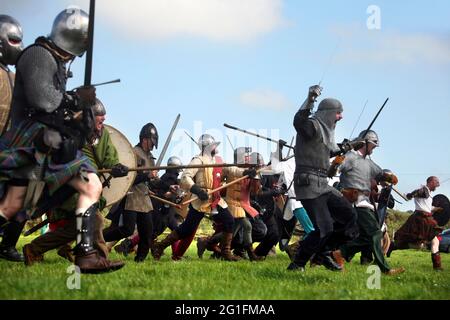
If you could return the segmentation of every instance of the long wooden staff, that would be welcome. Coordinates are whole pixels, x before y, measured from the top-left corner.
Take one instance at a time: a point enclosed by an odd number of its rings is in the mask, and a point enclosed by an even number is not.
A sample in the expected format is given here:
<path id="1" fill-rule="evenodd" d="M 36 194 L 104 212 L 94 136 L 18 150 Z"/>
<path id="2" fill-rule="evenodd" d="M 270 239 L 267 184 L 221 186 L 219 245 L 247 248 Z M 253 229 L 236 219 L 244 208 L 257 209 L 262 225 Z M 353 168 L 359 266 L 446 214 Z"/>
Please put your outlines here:
<path id="1" fill-rule="evenodd" d="M 204 168 L 227 167 L 233 167 L 248 168 L 252 166 L 251 164 L 222 164 L 216 163 L 218 164 L 206 164 L 192 165 L 170 166 L 155 166 L 145 167 L 129 168 L 128 171 L 152 171 L 156 170 L 177 169 L 200 169 Z M 112 169 L 100 169 L 102 170 L 98 170 L 98 173 L 111 173 Z"/>
<path id="2" fill-rule="evenodd" d="M 181 209 L 181 205 L 174 203 L 165 199 L 161 198 L 157 196 L 152 192 L 151 191 L 148 193 L 149 197 L 150 197 L 157 200 L 161 202 L 177 208 L 180 209 Z"/>
<path id="3" fill-rule="evenodd" d="M 216 192 L 227 188 L 245 179 L 249 178 L 249 176 L 247 175 L 245 175 L 219 187 L 208 192 L 208 195 L 210 195 Z M 186 201 L 181 204 L 183 206 L 187 205 L 193 202 L 194 201 L 199 199 L 198 197 L 194 197 L 189 200 Z M 257 174 L 264 169 L 267 169 L 267 167 L 265 167 L 258 169 L 256 172 Z"/>

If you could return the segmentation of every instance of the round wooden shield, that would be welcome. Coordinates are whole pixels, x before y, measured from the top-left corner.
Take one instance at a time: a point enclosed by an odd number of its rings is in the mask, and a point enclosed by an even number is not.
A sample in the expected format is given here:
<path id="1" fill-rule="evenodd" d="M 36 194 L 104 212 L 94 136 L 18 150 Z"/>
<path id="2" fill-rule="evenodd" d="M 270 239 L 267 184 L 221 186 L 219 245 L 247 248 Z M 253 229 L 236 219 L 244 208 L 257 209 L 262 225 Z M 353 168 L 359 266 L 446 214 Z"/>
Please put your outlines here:
<path id="1" fill-rule="evenodd" d="M 132 146 L 125 136 L 120 131 L 109 125 L 105 125 L 105 128 L 109 133 L 113 144 L 116 148 L 118 152 L 119 162 L 124 165 L 130 168 L 134 168 L 137 167 L 137 160 Z M 137 174 L 136 170 L 127 174 L 127 176 L 118 178 L 111 178 L 109 181 L 109 186 L 104 187 L 102 195 L 107 200 L 107 206 L 111 206 L 117 203 L 125 196 L 132 185 Z M 106 173 L 104 176 L 108 179 L 110 175 Z M 105 178 L 101 177 L 100 180 L 104 183 Z"/>
<path id="2" fill-rule="evenodd" d="M 438 211 L 433 214 L 434 219 L 436 220 L 439 226 L 445 226 L 448 222 L 450 219 L 450 201 L 446 196 L 442 194 L 438 194 L 433 197 L 433 200 L 432 205 L 435 207 L 439 207 L 443 209 L 440 211 Z"/>

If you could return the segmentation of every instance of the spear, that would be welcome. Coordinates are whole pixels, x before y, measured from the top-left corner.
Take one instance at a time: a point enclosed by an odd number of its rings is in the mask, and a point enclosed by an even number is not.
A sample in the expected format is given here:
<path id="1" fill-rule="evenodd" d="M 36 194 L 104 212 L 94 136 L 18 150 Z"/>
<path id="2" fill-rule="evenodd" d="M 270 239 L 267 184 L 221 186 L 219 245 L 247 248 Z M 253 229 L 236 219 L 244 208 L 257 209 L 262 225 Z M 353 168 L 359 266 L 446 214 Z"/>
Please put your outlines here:
<path id="1" fill-rule="evenodd" d="M 219 163 L 215 164 L 206 164 L 192 165 L 170 166 L 155 166 L 145 167 L 129 168 L 128 172 L 129 171 L 152 171 L 157 170 L 155 171 L 170 169 L 195 169 L 223 167 L 231 167 L 248 168 L 252 166 L 251 164 L 222 164 Z M 103 169 L 96 171 L 99 173 L 111 173 L 112 169 Z"/>
<path id="2" fill-rule="evenodd" d="M 149 197 L 150 197 L 157 200 L 161 202 L 177 208 L 180 209 L 181 209 L 181 207 L 180 205 L 167 200 L 157 196 L 152 192 L 151 191 L 148 193 Z"/>
<path id="3" fill-rule="evenodd" d="M 224 126 L 227 128 L 245 133 L 250 135 L 255 136 L 259 138 L 265 139 L 265 140 L 279 144 L 281 143 L 283 146 L 292 149 L 294 149 L 294 147 L 290 145 L 289 145 L 284 141 L 280 140 L 276 140 L 251 132 L 232 126 L 228 124 L 224 123 Z"/>
<path id="4" fill-rule="evenodd" d="M 219 187 L 215 189 L 209 191 L 208 194 L 209 195 L 227 188 L 239 182 L 248 178 L 250 177 L 247 175 L 245 175 Z M 194 201 L 199 199 L 198 197 L 194 197 L 182 203 L 183 206 L 187 205 Z M 262 168 L 261 168 L 256 171 L 258 173 L 265 169 L 269 168 L 267 166 Z"/>

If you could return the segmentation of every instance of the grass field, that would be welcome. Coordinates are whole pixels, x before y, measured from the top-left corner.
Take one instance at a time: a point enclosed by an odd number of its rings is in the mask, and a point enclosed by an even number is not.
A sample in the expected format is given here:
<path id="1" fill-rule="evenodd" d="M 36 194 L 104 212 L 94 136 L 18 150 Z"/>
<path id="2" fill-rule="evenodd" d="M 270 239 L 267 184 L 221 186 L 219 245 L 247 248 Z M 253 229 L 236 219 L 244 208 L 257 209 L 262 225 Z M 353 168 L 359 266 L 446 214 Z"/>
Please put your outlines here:
<path id="1" fill-rule="evenodd" d="M 366 273 L 368 267 L 359 265 L 359 255 L 351 263 L 346 265 L 346 271 L 342 273 L 330 272 L 323 267 L 307 268 L 307 272 L 303 274 L 286 270 L 289 260 L 286 254 L 280 252 L 262 262 L 252 263 L 248 261 L 228 262 L 213 260 L 206 257 L 202 260 L 197 258 L 195 242 L 187 253 L 188 258 L 178 262 L 171 261 L 168 255 L 162 257 L 161 262 L 156 262 L 150 257 L 142 264 L 136 264 L 131 256 L 125 258 L 114 253 L 110 254 L 113 259 L 126 259 L 126 266 L 118 272 L 99 275 L 81 275 L 80 289 L 68 289 L 66 283 L 71 274 L 66 272 L 70 263 L 57 256 L 55 252 L 47 253 L 43 264 L 26 267 L 20 263 L 0 261 L 0 299 L 181 299 L 185 300 L 198 299 L 242 299 L 246 300 L 273 299 L 286 299 L 290 300 L 305 299 L 450 299 L 450 254 L 442 254 L 444 272 L 432 271 L 430 252 L 408 250 L 404 251 L 395 251 L 389 261 L 392 267 L 403 266 L 408 270 L 403 274 L 393 277 L 381 276 L 380 289 L 367 289 L 367 280 L 372 274 Z M 19 247 L 31 240 L 21 238 Z"/>

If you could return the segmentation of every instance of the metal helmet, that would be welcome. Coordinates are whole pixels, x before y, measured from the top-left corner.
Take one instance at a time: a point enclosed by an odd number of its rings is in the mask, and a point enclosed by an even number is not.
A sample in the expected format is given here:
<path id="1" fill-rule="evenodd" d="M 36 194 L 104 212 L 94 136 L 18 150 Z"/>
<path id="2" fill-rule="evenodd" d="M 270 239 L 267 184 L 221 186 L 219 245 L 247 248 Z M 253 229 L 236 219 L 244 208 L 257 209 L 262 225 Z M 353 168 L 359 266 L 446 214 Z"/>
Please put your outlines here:
<path id="1" fill-rule="evenodd" d="M 262 155 L 261 154 L 257 152 L 254 152 L 250 154 L 250 164 L 260 166 L 264 165 L 264 160 Z"/>
<path id="2" fill-rule="evenodd" d="M 168 159 L 167 164 L 169 166 L 182 166 L 182 162 L 180 158 L 176 156 L 172 156 Z"/>
<path id="3" fill-rule="evenodd" d="M 216 142 L 214 138 L 214 137 L 209 134 L 204 134 L 200 136 L 197 143 L 203 154 L 206 151 L 211 151 L 220 144 L 220 142 Z"/>
<path id="4" fill-rule="evenodd" d="M 96 103 L 92 106 L 92 110 L 94 114 L 94 116 L 102 116 L 106 115 L 106 109 L 103 104 L 99 99 L 96 99 Z"/>
<path id="5" fill-rule="evenodd" d="M 234 163 L 237 164 L 249 163 L 250 153 L 252 152 L 252 148 L 250 147 L 239 147 L 234 150 Z"/>
<path id="6" fill-rule="evenodd" d="M 367 130 L 369 131 L 364 130 L 359 134 L 357 139 L 367 141 L 373 144 L 378 147 L 379 147 L 379 140 L 378 136 L 376 132 L 372 130 Z"/>
<path id="7" fill-rule="evenodd" d="M 10 16 L 6 15 L 0 15 L 0 61 L 7 65 L 14 65 L 16 62 L 19 55 L 23 49 L 23 33 L 22 28 L 20 24 L 17 20 Z"/>
<path id="8" fill-rule="evenodd" d="M 147 123 L 147 124 L 143 126 L 140 132 L 139 137 L 141 141 L 143 138 L 147 138 L 151 139 L 152 142 L 156 149 L 158 148 L 158 142 L 159 138 L 157 130 L 153 123 Z"/>
<path id="9" fill-rule="evenodd" d="M 322 100 L 319 105 L 317 111 L 328 111 L 341 112 L 343 111 L 343 107 L 341 102 L 339 100 L 332 98 L 326 98 Z"/>
<path id="10" fill-rule="evenodd" d="M 82 56 L 87 49 L 88 45 L 88 31 L 89 17 L 86 12 L 78 8 L 67 8 L 57 15 L 54 21 L 51 33 L 49 38 L 56 46 L 62 50 L 75 56 Z"/>

